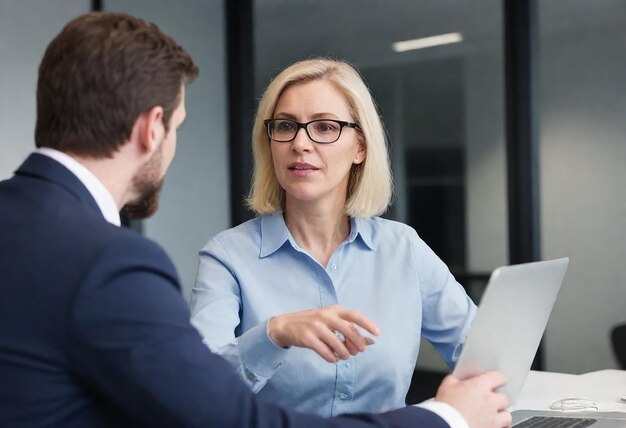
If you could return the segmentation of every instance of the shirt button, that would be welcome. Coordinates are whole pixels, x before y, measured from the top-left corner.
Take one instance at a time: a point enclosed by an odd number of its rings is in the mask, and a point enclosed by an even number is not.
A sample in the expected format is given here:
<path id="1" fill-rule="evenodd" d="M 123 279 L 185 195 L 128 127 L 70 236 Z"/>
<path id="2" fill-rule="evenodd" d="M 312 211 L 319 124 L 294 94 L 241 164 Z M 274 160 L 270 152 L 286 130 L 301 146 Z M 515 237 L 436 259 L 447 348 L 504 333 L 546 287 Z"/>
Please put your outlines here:
<path id="1" fill-rule="evenodd" d="M 343 400 L 347 399 L 349 397 L 344 393 L 340 393 L 339 396 L 340 399 Z"/>
<path id="2" fill-rule="evenodd" d="M 332 269 L 335 270 L 337 269 L 337 265 L 333 263 L 331 266 Z"/>

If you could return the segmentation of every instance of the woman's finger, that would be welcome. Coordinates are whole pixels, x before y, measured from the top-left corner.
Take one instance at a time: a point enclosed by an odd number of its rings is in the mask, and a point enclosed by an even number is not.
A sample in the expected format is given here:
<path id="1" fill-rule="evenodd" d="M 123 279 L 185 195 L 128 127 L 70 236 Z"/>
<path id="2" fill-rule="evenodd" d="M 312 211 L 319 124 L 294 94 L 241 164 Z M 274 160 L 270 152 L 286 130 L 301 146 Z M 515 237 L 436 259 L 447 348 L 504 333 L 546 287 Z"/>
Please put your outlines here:
<path id="1" fill-rule="evenodd" d="M 323 358 L 330 363 L 335 363 L 339 360 L 337 356 L 330 347 L 328 347 L 326 343 L 317 337 L 313 336 L 309 343 L 308 347 L 313 350 L 317 353 Z"/>
<path id="2" fill-rule="evenodd" d="M 346 339 L 344 342 L 344 344 L 352 356 L 356 355 L 360 352 L 361 352 L 355 344 L 350 339 Z"/>
<path id="3" fill-rule="evenodd" d="M 380 329 L 378 327 L 373 321 L 356 311 L 349 310 L 338 306 L 337 313 L 341 318 L 362 328 L 374 335 L 378 335 L 380 333 Z"/>
<path id="4" fill-rule="evenodd" d="M 319 339 L 323 341 L 338 357 L 345 360 L 349 358 L 351 354 L 350 353 L 344 344 L 344 337 L 336 334 L 335 332 L 328 329 L 322 329 L 318 334 Z"/>
<path id="5" fill-rule="evenodd" d="M 364 337 L 360 333 L 352 323 L 347 321 L 339 320 L 335 323 L 334 328 L 344 336 L 346 340 L 349 340 L 356 348 L 360 352 L 365 351 L 366 345 Z"/>

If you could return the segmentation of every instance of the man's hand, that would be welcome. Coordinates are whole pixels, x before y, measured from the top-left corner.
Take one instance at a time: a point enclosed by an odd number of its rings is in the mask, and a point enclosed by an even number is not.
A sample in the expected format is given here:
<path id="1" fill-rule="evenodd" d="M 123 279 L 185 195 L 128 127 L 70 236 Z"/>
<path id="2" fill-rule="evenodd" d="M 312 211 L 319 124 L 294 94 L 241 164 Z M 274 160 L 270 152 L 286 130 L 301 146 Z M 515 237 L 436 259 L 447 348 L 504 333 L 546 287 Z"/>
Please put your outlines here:
<path id="1" fill-rule="evenodd" d="M 358 312 L 346 309 L 337 305 L 324 308 L 286 314 L 271 318 L 268 324 L 268 331 L 270 339 L 279 346 L 284 347 L 293 346 L 310 348 L 329 362 L 334 363 L 340 358 L 344 360 L 366 349 L 366 341 L 354 325 L 359 326 L 374 335 L 379 335 L 379 328 L 369 319 Z"/>
<path id="2" fill-rule="evenodd" d="M 435 400 L 447 403 L 452 406 L 463 415 L 471 428 L 501 428 L 510 426 L 512 421 L 511 415 L 507 410 L 509 403 L 508 397 L 504 394 L 495 392 L 495 389 L 505 384 L 507 380 L 502 373 L 493 371 L 461 381 L 450 374 L 444 379 L 437 392 Z"/>

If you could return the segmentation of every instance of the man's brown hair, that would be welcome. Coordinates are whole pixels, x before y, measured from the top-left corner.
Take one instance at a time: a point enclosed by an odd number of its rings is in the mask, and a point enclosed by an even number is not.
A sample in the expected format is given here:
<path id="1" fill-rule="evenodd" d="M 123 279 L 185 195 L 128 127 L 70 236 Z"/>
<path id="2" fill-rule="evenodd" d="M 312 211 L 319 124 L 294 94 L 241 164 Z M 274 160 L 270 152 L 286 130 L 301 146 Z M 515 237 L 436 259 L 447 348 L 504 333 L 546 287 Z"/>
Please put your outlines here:
<path id="1" fill-rule="evenodd" d="M 160 106 L 164 109 L 163 122 L 167 132 L 172 112 L 179 106 L 182 85 L 198 76 L 198 69 L 188 53 L 155 25 L 125 14 L 117 13 L 90 13 L 71 20 L 49 45 L 40 64 L 37 91 L 37 117 L 35 137 L 37 147 L 48 147 L 69 153 L 97 158 L 109 157 L 129 138 L 136 119 L 152 107 Z"/>

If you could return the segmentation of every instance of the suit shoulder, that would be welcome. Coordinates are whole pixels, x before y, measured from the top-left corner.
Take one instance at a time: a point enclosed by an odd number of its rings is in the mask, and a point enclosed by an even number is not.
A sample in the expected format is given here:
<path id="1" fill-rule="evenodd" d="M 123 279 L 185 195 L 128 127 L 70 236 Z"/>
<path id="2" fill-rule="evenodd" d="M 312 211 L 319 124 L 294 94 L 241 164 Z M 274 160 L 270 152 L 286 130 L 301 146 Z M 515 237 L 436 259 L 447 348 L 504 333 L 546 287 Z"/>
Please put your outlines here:
<path id="1" fill-rule="evenodd" d="M 160 245 L 153 241 L 140 235 L 133 231 L 111 225 L 106 226 L 95 232 L 89 238 L 88 244 L 92 249 L 92 259 L 89 265 L 90 276 L 94 277 L 115 275 L 125 272 L 134 272 L 143 271 L 159 275 L 178 285 L 178 275 L 172 261 Z"/>
<path id="2" fill-rule="evenodd" d="M 122 228 L 117 228 L 119 232 L 115 234 L 107 244 L 106 251 L 115 253 L 118 252 L 125 255 L 131 260 L 147 264 L 170 268 L 174 271 L 174 266 L 166 252 L 159 244 L 154 241 L 129 230 Z"/>

